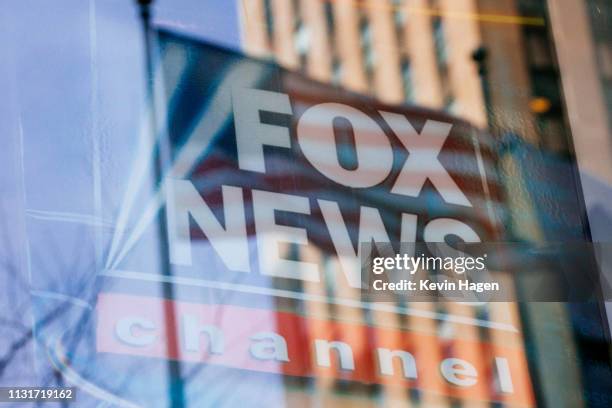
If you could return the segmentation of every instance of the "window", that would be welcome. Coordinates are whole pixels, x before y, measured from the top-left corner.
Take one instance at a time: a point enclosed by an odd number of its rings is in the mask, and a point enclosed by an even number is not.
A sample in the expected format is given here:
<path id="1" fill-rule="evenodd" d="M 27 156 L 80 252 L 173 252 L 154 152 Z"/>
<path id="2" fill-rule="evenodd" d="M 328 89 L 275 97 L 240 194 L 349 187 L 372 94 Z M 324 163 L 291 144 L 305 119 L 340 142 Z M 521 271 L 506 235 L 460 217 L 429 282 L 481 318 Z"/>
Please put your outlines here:
<path id="1" fill-rule="evenodd" d="M 334 84 L 340 84 L 342 75 L 341 64 L 338 58 L 334 35 L 335 29 L 334 19 L 333 0 L 323 0 L 324 9 L 328 31 L 328 36 L 330 44 L 330 51 L 331 51 L 333 60 L 332 65 L 332 73 L 331 82 Z"/>
<path id="2" fill-rule="evenodd" d="M 446 65 L 447 61 L 447 54 L 446 45 L 444 37 L 444 28 L 442 19 L 438 16 L 433 19 L 433 28 L 434 44 L 436 53 L 437 61 L 439 66 Z"/>
<path id="3" fill-rule="evenodd" d="M 296 50 L 299 55 L 303 55 L 307 54 L 308 50 L 310 47 L 310 30 L 302 23 L 300 23 L 294 35 L 294 46 Z"/>
<path id="4" fill-rule="evenodd" d="M 403 9 L 398 6 L 397 5 L 394 9 L 394 20 L 396 27 L 403 27 L 405 23 L 405 14 Z"/>
<path id="5" fill-rule="evenodd" d="M 300 67 L 303 71 L 306 65 L 306 60 L 309 48 L 310 48 L 310 30 L 300 21 L 296 30 L 294 34 L 294 47 L 297 52 L 300 62 Z"/>
<path id="6" fill-rule="evenodd" d="M 432 19 L 432 27 L 436 59 L 443 97 L 445 106 L 449 106 L 449 101 L 453 100 L 448 67 L 447 49 L 445 39 L 444 26 L 442 18 L 437 16 Z"/>
<path id="7" fill-rule="evenodd" d="M 331 80 L 333 84 L 338 85 L 340 85 L 342 80 L 342 65 L 338 58 L 334 58 L 334 60 L 332 70 L 332 76 Z"/>
<path id="8" fill-rule="evenodd" d="M 411 73 L 411 67 L 410 63 L 408 59 L 404 57 L 401 64 L 401 72 L 404 91 L 404 95 L 405 101 L 413 101 L 414 97 L 413 93 Z"/>
<path id="9" fill-rule="evenodd" d="M 404 30 L 406 22 L 405 12 L 401 4 L 395 4 L 393 13 L 395 32 L 398 43 L 401 50 L 405 42 L 405 35 Z"/>
<path id="10" fill-rule="evenodd" d="M 538 31 L 531 30 L 525 33 L 525 39 L 527 47 L 527 53 L 530 65 L 538 67 L 549 67 L 554 65 L 554 59 L 552 55 L 550 44 L 545 31 L 538 30 Z"/>
<path id="11" fill-rule="evenodd" d="M 442 94 L 445 106 L 449 106 L 453 98 L 452 91 L 451 82 L 447 65 L 441 65 L 438 70 L 439 74 L 440 81 Z"/>
<path id="12" fill-rule="evenodd" d="M 330 35 L 334 33 L 334 17 L 333 6 L 331 1 L 327 1 L 325 0 L 324 3 L 324 8 L 327 26 L 329 31 Z"/>
<path id="13" fill-rule="evenodd" d="M 457 102 L 455 98 L 452 95 L 448 94 L 444 102 L 444 110 L 449 113 L 452 114 L 457 114 Z"/>
<path id="14" fill-rule="evenodd" d="M 292 0 L 293 5 L 292 10 L 293 8 L 294 18 L 294 22 L 296 30 L 298 30 L 297 29 L 301 23 L 301 4 L 300 0 Z"/>
<path id="15" fill-rule="evenodd" d="M 369 21 L 368 23 L 367 17 L 363 16 L 362 17 L 360 23 L 360 34 L 361 42 L 363 47 L 370 47 L 371 45 L 371 35 Z"/>
<path id="16" fill-rule="evenodd" d="M 374 50 L 370 47 L 366 50 L 365 57 L 365 65 L 366 69 L 370 74 L 373 69 L 376 62 L 376 54 Z"/>
<path id="17" fill-rule="evenodd" d="M 369 22 L 366 16 L 362 14 L 360 22 L 360 36 L 362 48 L 365 71 L 369 81 L 371 77 L 376 58 L 375 52 L 372 46 L 372 41 L 371 30 Z"/>
<path id="18" fill-rule="evenodd" d="M 264 7 L 266 23 L 266 28 L 269 41 L 270 40 L 272 39 L 273 31 L 273 14 L 271 4 L 271 0 L 264 0 Z"/>

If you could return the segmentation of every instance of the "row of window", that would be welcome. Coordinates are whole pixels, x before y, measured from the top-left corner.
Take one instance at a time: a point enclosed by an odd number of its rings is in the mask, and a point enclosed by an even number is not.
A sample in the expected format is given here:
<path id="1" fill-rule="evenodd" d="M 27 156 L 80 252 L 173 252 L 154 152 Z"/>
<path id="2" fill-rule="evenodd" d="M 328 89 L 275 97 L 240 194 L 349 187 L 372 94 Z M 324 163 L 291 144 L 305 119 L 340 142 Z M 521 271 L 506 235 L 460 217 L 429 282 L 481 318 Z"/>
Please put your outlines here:
<path id="1" fill-rule="evenodd" d="M 413 92 L 410 60 L 406 52 L 405 35 L 406 16 L 401 6 L 403 1 L 393 0 L 393 21 L 400 54 L 400 69 L 404 95 L 406 101 L 413 101 Z M 359 31 L 362 54 L 363 65 L 367 80 L 371 84 L 377 61 L 376 49 L 373 43 L 373 36 L 368 15 L 364 10 L 359 9 Z M 306 66 L 307 57 L 311 44 L 311 35 L 310 28 L 304 22 L 302 18 L 302 5 L 300 0 L 293 0 L 292 5 L 294 16 L 294 29 L 293 44 L 299 58 L 299 68 L 303 70 Z M 436 53 L 440 66 L 444 66 L 446 62 L 446 49 L 441 18 L 435 18 L 432 27 L 435 39 Z M 335 84 L 341 84 L 344 73 L 341 59 L 333 41 L 332 42 L 332 70 L 331 81 Z M 325 18 L 329 37 L 334 39 L 336 27 L 333 1 L 323 0 Z M 269 42 L 273 44 L 274 20 L 274 14 L 270 0 L 263 0 L 265 12 L 266 26 Z M 446 72 L 441 68 L 441 73 Z"/>

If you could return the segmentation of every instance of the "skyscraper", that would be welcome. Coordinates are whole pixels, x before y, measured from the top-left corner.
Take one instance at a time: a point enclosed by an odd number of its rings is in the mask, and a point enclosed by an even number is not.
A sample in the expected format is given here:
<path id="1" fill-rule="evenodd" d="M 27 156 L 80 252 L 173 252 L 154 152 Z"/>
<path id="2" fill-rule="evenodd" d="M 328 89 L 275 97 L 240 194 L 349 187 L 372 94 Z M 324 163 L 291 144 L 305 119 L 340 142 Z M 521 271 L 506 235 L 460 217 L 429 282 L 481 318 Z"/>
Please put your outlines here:
<path id="1" fill-rule="evenodd" d="M 540 116 L 561 109 L 547 92 L 536 88 L 542 85 L 555 88 L 555 64 L 551 48 L 543 9 L 530 9 L 515 0 L 491 1 L 461 0 L 407 0 L 403 1 L 357 0 L 304 1 L 268 0 L 244 0 L 241 4 L 245 48 L 253 55 L 275 58 L 282 66 L 301 70 L 315 79 L 340 85 L 349 89 L 374 95 L 387 103 L 409 103 L 436 109 L 444 109 L 481 127 L 487 127 L 487 109 L 477 65 L 471 55 L 482 45 L 487 51 L 487 82 L 490 92 L 491 127 L 498 133 L 512 132 L 534 143 L 541 143 L 557 150 L 566 150 L 564 119 L 540 121 Z"/>

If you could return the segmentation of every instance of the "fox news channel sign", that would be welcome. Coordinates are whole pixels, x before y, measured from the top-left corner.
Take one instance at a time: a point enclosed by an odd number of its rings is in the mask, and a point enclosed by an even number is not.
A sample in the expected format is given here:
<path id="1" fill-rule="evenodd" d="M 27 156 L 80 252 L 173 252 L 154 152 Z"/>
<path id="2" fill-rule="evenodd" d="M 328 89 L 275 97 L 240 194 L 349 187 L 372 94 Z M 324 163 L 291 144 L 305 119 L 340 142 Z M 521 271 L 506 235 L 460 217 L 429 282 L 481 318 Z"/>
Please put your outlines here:
<path id="1" fill-rule="evenodd" d="M 498 196 L 492 170 L 495 156 L 475 128 L 444 113 L 417 108 L 386 105 L 370 98 L 304 78 L 268 62 L 250 58 L 162 31 L 159 35 L 167 130 L 170 147 L 162 181 L 151 194 L 142 168 L 130 174 L 114 232 L 110 234 L 102 287 L 95 310 L 95 351 L 71 360 L 69 370 L 88 380 L 94 394 L 113 401 L 103 390 L 114 390 L 113 378 L 96 374 L 132 364 L 126 356 L 158 357 L 137 362 L 151 377 L 165 371 L 160 361 L 171 359 L 193 364 L 206 362 L 207 372 L 232 378 L 228 368 L 300 376 L 314 376 L 312 362 L 333 377 L 368 383 L 383 381 L 381 375 L 396 375 L 398 384 L 410 385 L 416 374 L 409 364 L 403 374 L 386 365 L 381 372 L 345 357 L 340 366 L 329 359 L 329 350 L 337 345 L 334 331 L 317 334 L 316 356 L 311 356 L 311 345 L 305 344 L 306 332 L 318 319 L 301 313 L 300 302 L 326 302 L 369 308 L 353 296 L 325 296 L 325 279 L 352 290 L 360 290 L 360 242 L 443 242 L 452 236 L 468 243 L 491 239 L 498 229 L 491 213 Z M 520 348 L 495 347 L 495 359 L 483 367 L 457 358 L 438 361 L 443 375 L 423 382 L 420 387 L 442 394 L 531 404 L 529 383 L 520 382 L 526 364 Z M 151 396 L 153 379 L 144 377 L 141 390 L 130 390 L 132 400 Z M 168 251 L 171 276 L 161 274 L 160 239 Z M 163 148 L 156 146 L 135 159 L 136 163 L 156 161 Z M 177 333 L 166 331 L 168 306 L 176 311 Z M 173 283 L 175 299 L 161 299 L 159 284 Z M 160 230 L 159 211 L 165 211 L 167 224 Z M 67 359 L 58 351 L 55 358 L 60 367 Z M 345 330 L 370 330 L 364 323 Z M 487 390 L 497 385 L 499 399 Z M 515 327 L 503 324 L 498 327 L 513 332 Z M 178 349 L 169 350 L 168 343 L 179 343 Z M 243 387 L 260 381 L 250 377 Z M 483 380 L 474 381 L 479 367 Z M 393 308 L 399 313 L 410 312 L 405 308 Z M 448 382 L 459 388 L 448 391 Z M 276 311 L 281 300 L 284 311 Z M 470 374 L 462 377 L 457 369 Z"/>
<path id="2" fill-rule="evenodd" d="M 368 98 L 312 81 L 273 65 L 161 32 L 163 58 L 172 159 L 156 197 L 142 209 L 134 211 L 136 222 L 131 234 L 113 236 L 106 271 L 114 275 L 129 271 L 148 272 L 142 260 L 151 258 L 144 237 L 155 229 L 155 214 L 165 206 L 167 217 L 167 241 L 173 273 L 179 277 L 269 286 L 268 280 L 250 276 L 321 282 L 322 264 L 304 255 L 310 248 L 339 260 L 338 279 L 352 288 L 360 288 L 359 242 L 443 242 L 451 235 L 465 242 L 477 242 L 494 236 L 495 228 L 491 210 L 497 189 L 491 181 L 494 157 L 473 126 L 439 112 L 381 104 Z"/>

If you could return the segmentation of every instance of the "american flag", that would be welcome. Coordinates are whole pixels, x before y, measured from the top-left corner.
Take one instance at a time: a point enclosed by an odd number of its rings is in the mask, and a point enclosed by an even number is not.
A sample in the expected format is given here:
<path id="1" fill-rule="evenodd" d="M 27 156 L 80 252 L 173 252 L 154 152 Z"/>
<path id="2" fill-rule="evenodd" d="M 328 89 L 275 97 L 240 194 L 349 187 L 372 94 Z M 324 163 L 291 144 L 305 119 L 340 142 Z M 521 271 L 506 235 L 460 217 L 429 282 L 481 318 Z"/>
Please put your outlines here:
<path id="1" fill-rule="evenodd" d="M 169 177 L 189 179 L 219 220 L 223 220 L 222 185 L 243 187 L 245 207 L 250 207 L 253 189 L 306 197 L 310 199 L 311 215 L 277 213 L 277 223 L 307 228 L 309 240 L 325 252 L 334 253 L 327 227 L 317 203 L 319 199 L 338 203 L 345 225 L 356 249 L 361 206 L 373 207 L 378 210 L 392 242 L 400 240 L 400 224 L 402 212 L 419 216 L 417 240 L 422 240 L 422 228 L 429 220 L 444 217 L 458 218 L 475 229 L 484 241 L 498 238 L 501 230 L 502 194 L 495 171 L 496 156 L 491 138 L 468 123 L 442 112 L 411 106 L 388 105 L 369 97 L 315 81 L 295 72 L 289 71 L 270 61 L 251 58 L 236 52 L 159 29 L 160 61 L 158 70 L 165 99 L 165 124 L 172 154 L 164 173 Z M 391 173 L 380 184 L 367 188 L 352 188 L 330 179 L 314 168 L 301 150 L 297 137 L 297 125 L 302 115 L 308 108 L 323 103 L 333 103 L 346 105 L 365 113 L 380 126 L 393 150 L 393 161 Z M 266 173 L 241 170 L 238 163 L 232 97 L 232 90 L 240 87 L 260 89 L 289 95 L 293 115 L 261 111 L 260 120 L 265 123 L 289 128 L 291 148 L 264 146 Z M 443 167 L 435 170 L 447 172 L 472 206 L 448 204 L 438 190 L 449 186 L 433 185 L 428 178 L 417 198 L 390 192 L 409 155 L 436 148 L 425 135 L 411 152 L 407 151 L 379 112 L 389 112 L 405 116 L 416 131 L 420 131 L 428 119 L 453 125 L 437 158 Z M 335 120 L 333 124 L 339 162 L 348 169 L 356 163 L 354 131 L 369 131 L 343 120 Z M 147 224 L 153 221 L 153 215 L 164 206 L 163 192 L 158 192 L 149 210 L 140 212 L 130 238 L 121 242 L 117 237 L 116 251 L 110 250 L 116 259 L 127 253 Z M 255 234 L 253 212 L 246 210 L 247 230 L 250 235 Z M 191 238 L 205 240 L 203 233 L 194 225 Z M 332 149 L 336 147 L 323 145 L 321 149 Z M 157 155 L 160 150 L 158 145 L 152 152 Z M 431 170 L 423 168 L 430 176 Z"/>

